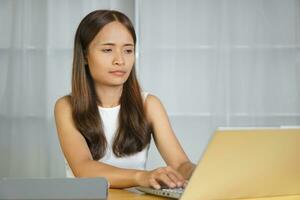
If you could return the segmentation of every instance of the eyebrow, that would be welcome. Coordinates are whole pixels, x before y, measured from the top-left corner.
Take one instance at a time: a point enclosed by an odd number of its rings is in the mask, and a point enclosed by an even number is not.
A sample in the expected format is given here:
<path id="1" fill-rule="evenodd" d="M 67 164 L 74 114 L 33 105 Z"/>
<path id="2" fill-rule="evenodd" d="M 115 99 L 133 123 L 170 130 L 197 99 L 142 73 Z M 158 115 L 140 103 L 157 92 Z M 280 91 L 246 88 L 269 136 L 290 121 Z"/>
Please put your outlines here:
<path id="1" fill-rule="evenodd" d="M 107 42 L 109 43 L 97 43 L 100 45 L 105 45 L 116 46 L 116 44 L 115 43 L 111 43 Z M 134 44 L 130 43 L 126 43 L 122 46 L 134 46 Z"/>

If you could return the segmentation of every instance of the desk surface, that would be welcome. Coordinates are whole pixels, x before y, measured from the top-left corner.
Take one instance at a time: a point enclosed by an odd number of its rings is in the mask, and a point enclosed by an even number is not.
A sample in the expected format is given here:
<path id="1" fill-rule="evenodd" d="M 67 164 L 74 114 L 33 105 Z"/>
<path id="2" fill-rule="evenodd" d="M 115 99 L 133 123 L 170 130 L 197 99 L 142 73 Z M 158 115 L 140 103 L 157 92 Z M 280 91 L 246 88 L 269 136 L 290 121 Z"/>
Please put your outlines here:
<path id="1" fill-rule="evenodd" d="M 145 194 L 137 192 L 127 190 L 117 189 L 109 189 L 109 191 L 108 200 L 121 200 L 119 199 L 126 200 L 169 200 L 169 198 L 165 198 L 157 196 Z"/>
<path id="2" fill-rule="evenodd" d="M 123 190 L 119 189 L 109 189 L 109 195 L 108 200 L 121 200 L 119 199 L 126 200 L 170 200 L 169 198 L 165 198 L 156 196 L 143 194 L 139 193 L 135 193 L 134 191 Z M 300 195 L 296 195 L 298 196 L 288 196 L 274 197 L 251 199 L 252 200 L 300 200 Z M 251 200 L 249 199 L 243 199 L 246 200 Z"/>

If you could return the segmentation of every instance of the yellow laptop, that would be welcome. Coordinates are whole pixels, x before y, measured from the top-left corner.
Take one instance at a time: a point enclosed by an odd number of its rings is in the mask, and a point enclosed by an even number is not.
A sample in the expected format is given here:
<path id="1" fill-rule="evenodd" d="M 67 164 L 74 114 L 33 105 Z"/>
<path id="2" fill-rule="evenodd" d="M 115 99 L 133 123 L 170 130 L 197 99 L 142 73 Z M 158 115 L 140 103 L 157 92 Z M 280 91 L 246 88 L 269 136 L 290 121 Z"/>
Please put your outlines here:
<path id="1" fill-rule="evenodd" d="M 167 196 L 184 200 L 211 200 L 249 198 L 254 198 L 271 196 L 292 195 L 300 195 L 300 128 L 219 128 L 215 133 L 207 147 L 184 191 L 175 191 L 174 195 L 171 190 L 167 189 L 163 191 L 153 190 L 152 192 L 144 188 L 138 188 L 142 191 L 154 194 Z"/>

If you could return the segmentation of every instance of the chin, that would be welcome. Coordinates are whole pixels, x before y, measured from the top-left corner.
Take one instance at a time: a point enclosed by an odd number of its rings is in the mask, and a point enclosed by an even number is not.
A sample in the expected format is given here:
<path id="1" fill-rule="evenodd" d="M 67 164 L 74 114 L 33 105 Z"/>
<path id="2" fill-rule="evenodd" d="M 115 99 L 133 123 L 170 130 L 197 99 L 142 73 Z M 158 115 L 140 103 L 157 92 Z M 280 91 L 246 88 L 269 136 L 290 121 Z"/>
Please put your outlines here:
<path id="1" fill-rule="evenodd" d="M 99 81 L 95 81 L 97 85 L 98 84 L 103 86 L 112 87 L 116 87 L 123 86 L 127 80 L 127 77 L 126 79 L 124 78 L 120 79 L 120 78 L 116 79 L 112 79 L 108 80 L 108 79 L 100 81 L 99 79 Z"/>
<path id="2" fill-rule="evenodd" d="M 109 85 L 114 87 L 123 86 L 126 81 L 117 81 L 113 82 L 110 82 Z"/>

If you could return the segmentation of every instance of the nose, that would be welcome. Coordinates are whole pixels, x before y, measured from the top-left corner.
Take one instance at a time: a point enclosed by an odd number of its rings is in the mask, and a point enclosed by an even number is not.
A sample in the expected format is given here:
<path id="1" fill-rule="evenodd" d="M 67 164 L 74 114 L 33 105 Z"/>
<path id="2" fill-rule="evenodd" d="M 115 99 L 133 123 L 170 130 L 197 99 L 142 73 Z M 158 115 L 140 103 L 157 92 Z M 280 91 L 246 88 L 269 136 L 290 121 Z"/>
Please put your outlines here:
<path id="1" fill-rule="evenodd" d="M 113 64 L 116 65 L 123 65 L 124 64 L 124 60 L 122 52 L 118 51 L 117 51 L 114 56 Z"/>

